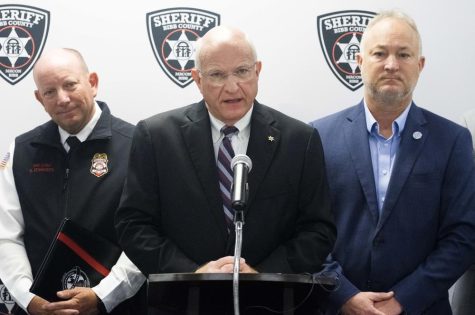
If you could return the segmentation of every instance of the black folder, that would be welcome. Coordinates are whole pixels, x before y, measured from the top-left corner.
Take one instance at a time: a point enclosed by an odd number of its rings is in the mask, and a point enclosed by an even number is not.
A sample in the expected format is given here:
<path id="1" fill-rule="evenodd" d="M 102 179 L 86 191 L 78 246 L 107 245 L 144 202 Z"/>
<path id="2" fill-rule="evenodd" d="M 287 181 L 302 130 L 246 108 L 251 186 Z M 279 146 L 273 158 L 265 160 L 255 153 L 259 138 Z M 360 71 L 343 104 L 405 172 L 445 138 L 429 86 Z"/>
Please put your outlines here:
<path id="1" fill-rule="evenodd" d="M 59 291 L 76 287 L 93 287 L 99 283 L 110 271 L 117 261 L 122 251 L 117 245 L 95 233 L 80 226 L 69 218 L 65 218 L 61 224 L 40 267 L 38 274 L 35 278 L 30 291 L 35 294 L 51 302 L 60 300 L 56 294 Z"/>

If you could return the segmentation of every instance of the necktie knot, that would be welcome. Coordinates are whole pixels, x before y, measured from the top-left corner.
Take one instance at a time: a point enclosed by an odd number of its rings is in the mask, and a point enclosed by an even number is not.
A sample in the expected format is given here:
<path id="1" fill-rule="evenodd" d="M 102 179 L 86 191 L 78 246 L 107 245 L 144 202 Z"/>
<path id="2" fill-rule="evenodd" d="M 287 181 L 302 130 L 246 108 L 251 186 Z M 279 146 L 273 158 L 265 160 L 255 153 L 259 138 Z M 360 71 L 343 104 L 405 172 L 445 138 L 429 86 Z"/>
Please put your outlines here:
<path id="1" fill-rule="evenodd" d="M 70 150 L 74 150 L 81 142 L 76 136 L 69 136 L 66 141 L 68 144 L 70 148 Z"/>
<path id="2" fill-rule="evenodd" d="M 224 126 L 221 130 L 225 136 L 226 137 L 231 137 L 233 134 L 238 132 L 239 131 L 236 127 L 232 126 Z"/>

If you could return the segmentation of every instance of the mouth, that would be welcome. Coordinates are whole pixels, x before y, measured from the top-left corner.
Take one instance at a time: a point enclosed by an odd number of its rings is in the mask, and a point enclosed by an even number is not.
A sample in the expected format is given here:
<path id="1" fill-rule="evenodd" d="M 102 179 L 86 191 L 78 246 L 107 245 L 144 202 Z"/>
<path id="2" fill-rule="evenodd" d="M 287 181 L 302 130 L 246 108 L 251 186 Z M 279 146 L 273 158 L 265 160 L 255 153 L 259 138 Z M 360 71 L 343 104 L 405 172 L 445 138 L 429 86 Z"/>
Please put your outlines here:
<path id="1" fill-rule="evenodd" d="M 231 99 L 228 99 L 224 100 L 224 103 L 232 105 L 232 104 L 236 104 L 241 102 L 242 100 L 242 98 L 235 98 Z"/>
<path id="2" fill-rule="evenodd" d="M 75 108 L 76 107 L 72 107 L 72 108 L 65 109 L 58 112 L 57 115 L 68 115 L 74 112 Z"/>
<path id="3" fill-rule="evenodd" d="M 382 77 L 381 80 L 384 81 L 400 81 L 402 80 L 398 77 Z"/>

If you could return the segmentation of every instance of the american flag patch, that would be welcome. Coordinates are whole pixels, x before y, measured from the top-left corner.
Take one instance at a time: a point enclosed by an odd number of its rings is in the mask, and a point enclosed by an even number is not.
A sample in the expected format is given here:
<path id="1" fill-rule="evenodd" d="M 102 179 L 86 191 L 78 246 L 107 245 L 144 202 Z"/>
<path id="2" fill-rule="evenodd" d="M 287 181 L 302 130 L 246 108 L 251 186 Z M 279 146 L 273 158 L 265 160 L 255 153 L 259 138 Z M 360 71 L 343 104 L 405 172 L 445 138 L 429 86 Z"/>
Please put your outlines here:
<path id="1" fill-rule="evenodd" d="M 5 169 L 10 158 L 10 152 L 7 152 L 6 154 L 0 162 L 0 170 L 1 170 Z"/>

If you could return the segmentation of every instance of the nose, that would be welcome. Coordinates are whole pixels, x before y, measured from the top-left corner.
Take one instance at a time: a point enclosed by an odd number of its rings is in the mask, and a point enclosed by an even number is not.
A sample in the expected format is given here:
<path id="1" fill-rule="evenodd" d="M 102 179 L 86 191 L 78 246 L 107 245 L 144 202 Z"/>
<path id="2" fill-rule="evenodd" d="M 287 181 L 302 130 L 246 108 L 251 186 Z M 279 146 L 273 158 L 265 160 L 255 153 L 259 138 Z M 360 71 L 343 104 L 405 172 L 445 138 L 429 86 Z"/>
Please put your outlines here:
<path id="1" fill-rule="evenodd" d="M 224 87 L 226 91 L 232 93 L 232 92 L 236 92 L 239 88 L 239 79 L 233 75 L 229 75 L 226 79 L 224 83 Z"/>
<path id="2" fill-rule="evenodd" d="M 385 70 L 388 71 L 392 72 L 393 71 L 397 71 L 399 68 L 399 63 L 397 57 L 393 55 L 389 55 L 386 60 L 385 65 Z"/>
<path id="3" fill-rule="evenodd" d="M 57 96 L 57 101 L 59 105 L 67 105 L 70 101 L 69 94 L 68 92 L 63 90 L 59 90 Z"/>

